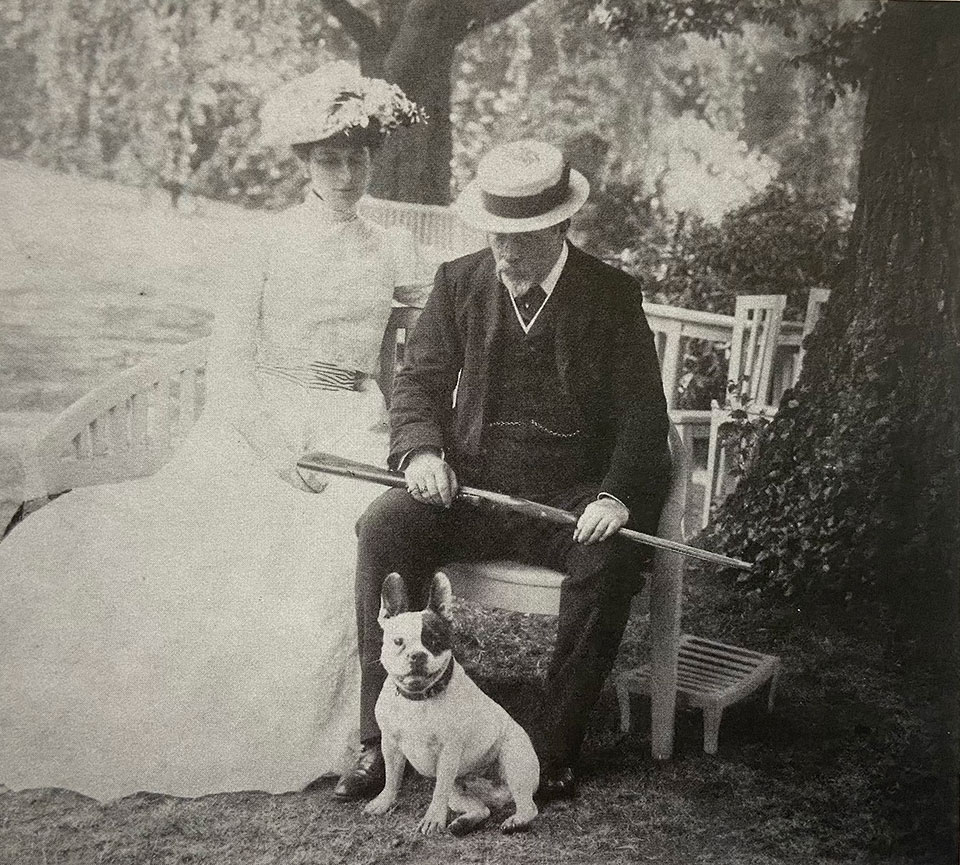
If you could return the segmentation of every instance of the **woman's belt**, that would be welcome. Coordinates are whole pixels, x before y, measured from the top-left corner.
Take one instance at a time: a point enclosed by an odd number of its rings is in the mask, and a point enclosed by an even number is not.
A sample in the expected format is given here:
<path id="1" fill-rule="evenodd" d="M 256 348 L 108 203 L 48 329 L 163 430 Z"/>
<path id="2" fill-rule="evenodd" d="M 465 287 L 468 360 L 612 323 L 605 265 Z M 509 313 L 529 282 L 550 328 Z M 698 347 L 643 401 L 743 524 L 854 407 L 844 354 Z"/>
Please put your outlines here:
<path id="1" fill-rule="evenodd" d="M 321 361 L 308 361 L 290 364 L 275 360 L 257 360 L 255 367 L 258 372 L 295 383 L 304 388 L 331 391 L 341 390 L 356 391 L 361 390 L 361 384 L 367 375 L 359 370 L 342 368 L 334 364 Z"/>

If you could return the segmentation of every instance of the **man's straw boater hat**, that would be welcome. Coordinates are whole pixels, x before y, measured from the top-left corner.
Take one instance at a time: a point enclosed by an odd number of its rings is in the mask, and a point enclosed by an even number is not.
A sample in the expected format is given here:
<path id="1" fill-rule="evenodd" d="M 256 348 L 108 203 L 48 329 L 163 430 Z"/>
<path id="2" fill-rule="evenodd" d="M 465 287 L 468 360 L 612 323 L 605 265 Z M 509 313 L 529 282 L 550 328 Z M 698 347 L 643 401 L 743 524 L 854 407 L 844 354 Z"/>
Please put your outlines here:
<path id="1" fill-rule="evenodd" d="M 470 225 L 483 231 L 498 233 L 517 233 L 537 230 L 561 223 L 579 210 L 589 197 L 589 184 L 584 176 L 571 168 L 558 149 L 546 143 L 532 140 L 523 140 L 498 146 L 485 155 L 480 162 L 475 180 L 464 189 L 455 206 L 461 218 Z"/>

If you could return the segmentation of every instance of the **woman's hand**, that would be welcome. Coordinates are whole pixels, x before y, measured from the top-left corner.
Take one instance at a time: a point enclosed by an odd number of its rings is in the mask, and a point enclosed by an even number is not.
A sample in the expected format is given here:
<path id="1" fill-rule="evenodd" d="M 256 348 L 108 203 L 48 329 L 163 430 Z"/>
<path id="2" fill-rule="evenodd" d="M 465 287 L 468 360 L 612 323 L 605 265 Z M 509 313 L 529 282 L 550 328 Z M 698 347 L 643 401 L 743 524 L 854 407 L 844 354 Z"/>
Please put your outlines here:
<path id="1" fill-rule="evenodd" d="M 302 473 L 295 464 L 286 474 L 281 474 L 282 478 L 300 491 L 315 493 L 321 492 L 328 486 L 328 481 L 323 479 L 316 473 Z"/>
<path id="2" fill-rule="evenodd" d="M 629 518 L 629 511 L 623 503 L 616 499 L 608 497 L 604 497 L 589 503 L 580 517 L 574 532 L 574 541 L 587 545 L 606 540 L 626 524 Z"/>
<path id="3" fill-rule="evenodd" d="M 439 456 L 430 452 L 420 452 L 412 457 L 404 471 L 408 492 L 416 501 L 426 504 L 449 507 L 455 499 L 458 491 L 458 483 L 454 470 Z"/>
<path id="4" fill-rule="evenodd" d="M 280 479 L 300 492 L 319 493 L 327 486 L 327 482 L 322 478 L 315 475 L 301 473 L 297 466 L 297 455 L 285 448 L 271 447 L 265 455 L 266 462 Z"/>

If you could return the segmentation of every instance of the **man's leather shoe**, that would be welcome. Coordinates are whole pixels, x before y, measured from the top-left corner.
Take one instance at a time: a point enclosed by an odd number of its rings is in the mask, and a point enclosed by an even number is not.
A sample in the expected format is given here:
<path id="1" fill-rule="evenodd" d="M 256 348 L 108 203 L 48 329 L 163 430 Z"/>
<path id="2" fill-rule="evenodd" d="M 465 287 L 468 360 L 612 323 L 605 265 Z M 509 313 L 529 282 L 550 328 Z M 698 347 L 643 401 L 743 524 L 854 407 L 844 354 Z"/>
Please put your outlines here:
<path id="1" fill-rule="evenodd" d="M 541 775 L 539 787 L 535 799 L 541 804 L 556 800 L 573 798 L 576 794 L 576 783 L 572 768 L 564 767 L 557 770 L 545 772 Z"/>
<path id="2" fill-rule="evenodd" d="M 346 801 L 369 798 L 381 792 L 385 783 L 385 773 L 383 757 L 379 743 L 364 744 L 359 751 L 352 767 L 343 773 L 333 791 L 333 799 Z"/>

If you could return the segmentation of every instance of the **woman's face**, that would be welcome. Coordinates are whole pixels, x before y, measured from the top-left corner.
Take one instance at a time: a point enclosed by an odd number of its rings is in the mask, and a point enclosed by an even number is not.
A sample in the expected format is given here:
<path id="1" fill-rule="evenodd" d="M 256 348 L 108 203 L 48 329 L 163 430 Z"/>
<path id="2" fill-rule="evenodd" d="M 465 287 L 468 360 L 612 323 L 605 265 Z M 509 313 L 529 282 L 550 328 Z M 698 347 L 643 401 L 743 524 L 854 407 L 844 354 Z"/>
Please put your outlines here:
<path id="1" fill-rule="evenodd" d="M 366 191 L 370 170 L 370 155 L 368 147 L 334 145 L 321 142 L 313 145 L 310 151 L 308 164 L 313 189 L 333 210 L 352 210 Z"/>

